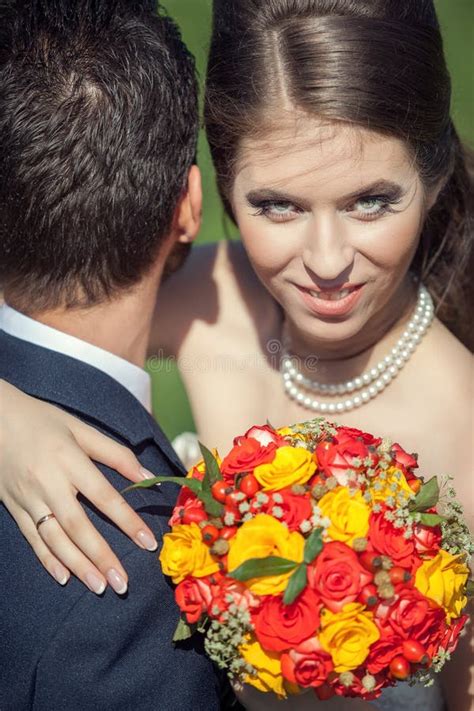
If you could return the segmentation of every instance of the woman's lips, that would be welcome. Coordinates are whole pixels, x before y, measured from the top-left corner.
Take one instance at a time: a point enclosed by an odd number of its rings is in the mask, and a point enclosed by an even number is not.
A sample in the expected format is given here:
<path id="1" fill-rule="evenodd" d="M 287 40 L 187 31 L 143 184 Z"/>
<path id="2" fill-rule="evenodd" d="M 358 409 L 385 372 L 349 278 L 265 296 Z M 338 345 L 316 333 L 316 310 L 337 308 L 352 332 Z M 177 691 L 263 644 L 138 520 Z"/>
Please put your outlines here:
<path id="1" fill-rule="evenodd" d="M 318 290 L 315 289 L 311 290 L 303 287 L 297 286 L 299 292 L 305 305 L 314 313 L 321 316 L 335 316 L 335 317 L 347 315 L 355 306 L 360 297 L 364 284 L 344 286 L 338 289 Z"/>

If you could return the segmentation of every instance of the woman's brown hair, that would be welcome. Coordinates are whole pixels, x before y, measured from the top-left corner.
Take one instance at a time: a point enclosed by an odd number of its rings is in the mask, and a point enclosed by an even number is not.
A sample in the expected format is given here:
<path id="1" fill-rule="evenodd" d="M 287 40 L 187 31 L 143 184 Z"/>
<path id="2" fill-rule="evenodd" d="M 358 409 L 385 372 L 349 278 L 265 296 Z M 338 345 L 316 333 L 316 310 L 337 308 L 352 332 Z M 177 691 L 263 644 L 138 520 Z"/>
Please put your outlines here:
<path id="1" fill-rule="evenodd" d="M 450 117 L 451 84 L 444 57 L 442 41 L 433 0 L 257 0 L 214 0 L 213 30 L 208 67 L 205 107 L 205 120 L 208 138 L 216 170 L 219 190 L 227 212 L 232 217 L 230 194 L 239 147 L 243 138 L 257 135 L 273 116 L 278 118 L 278 107 L 289 101 L 298 110 L 326 119 L 346 122 L 402 139 L 411 151 L 426 189 L 443 186 L 436 202 L 426 219 L 412 269 L 428 287 L 436 302 L 439 317 L 465 342 L 472 344 L 469 322 L 467 273 L 473 234 L 472 180 L 467 167 L 468 157 Z"/>

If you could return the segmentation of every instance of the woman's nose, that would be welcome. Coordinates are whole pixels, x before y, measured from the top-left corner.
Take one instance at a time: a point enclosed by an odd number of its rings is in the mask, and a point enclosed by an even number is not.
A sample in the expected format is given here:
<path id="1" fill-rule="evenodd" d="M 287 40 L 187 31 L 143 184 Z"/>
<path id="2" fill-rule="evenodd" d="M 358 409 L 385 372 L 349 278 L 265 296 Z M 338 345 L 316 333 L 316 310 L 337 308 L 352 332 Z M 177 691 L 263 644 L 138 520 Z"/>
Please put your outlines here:
<path id="1" fill-rule="evenodd" d="M 351 268 L 354 259 L 355 251 L 350 242 L 345 226 L 341 224 L 336 215 L 324 215 L 314 220 L 308 230 L 305 247 L 302 256 L 305 267 L 316 275 L 320 280 L 329 281 L 337 280 L 345 272 Z"/>

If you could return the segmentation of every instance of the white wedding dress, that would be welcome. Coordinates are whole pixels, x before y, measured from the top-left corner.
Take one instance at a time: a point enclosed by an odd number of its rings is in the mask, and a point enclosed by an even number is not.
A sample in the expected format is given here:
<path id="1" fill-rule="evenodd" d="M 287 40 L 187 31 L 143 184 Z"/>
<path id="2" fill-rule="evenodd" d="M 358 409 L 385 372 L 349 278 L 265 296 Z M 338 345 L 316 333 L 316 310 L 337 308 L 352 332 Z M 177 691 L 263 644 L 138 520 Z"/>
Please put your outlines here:
<path id="1" fill-rule="evenodd" d="M 380 698 L 373 702 L 373 706 L 380 711 L 445 711 L 445 706 L 439 681 L 430 687 L 419 685 L 411 687 L 406 684 L 401 684 L 384 690 Z M 201 459 L 201 455 L 198 442 L 197 433 L 185 432 L 174 439 L 172 445 L 187 469 Z"/>

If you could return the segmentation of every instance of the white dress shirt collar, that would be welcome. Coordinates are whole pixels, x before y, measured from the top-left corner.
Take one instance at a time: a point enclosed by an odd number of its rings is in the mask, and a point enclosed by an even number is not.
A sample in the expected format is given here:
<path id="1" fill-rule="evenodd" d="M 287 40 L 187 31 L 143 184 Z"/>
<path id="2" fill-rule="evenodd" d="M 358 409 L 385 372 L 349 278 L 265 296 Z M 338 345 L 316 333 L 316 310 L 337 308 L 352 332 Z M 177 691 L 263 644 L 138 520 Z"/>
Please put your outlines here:
<path id="1" fill-rule="evenodd" d="M 76 359 L 100 370 L 116 380 L 141 402 L 140 403 L 151 413 L 151 378 L 145 370 L 114 354 L 75 337 L 48 326 L 26 316 L 5 304 L 0 309 L 0 328 L 10 335 L 31 343 Z"/>

